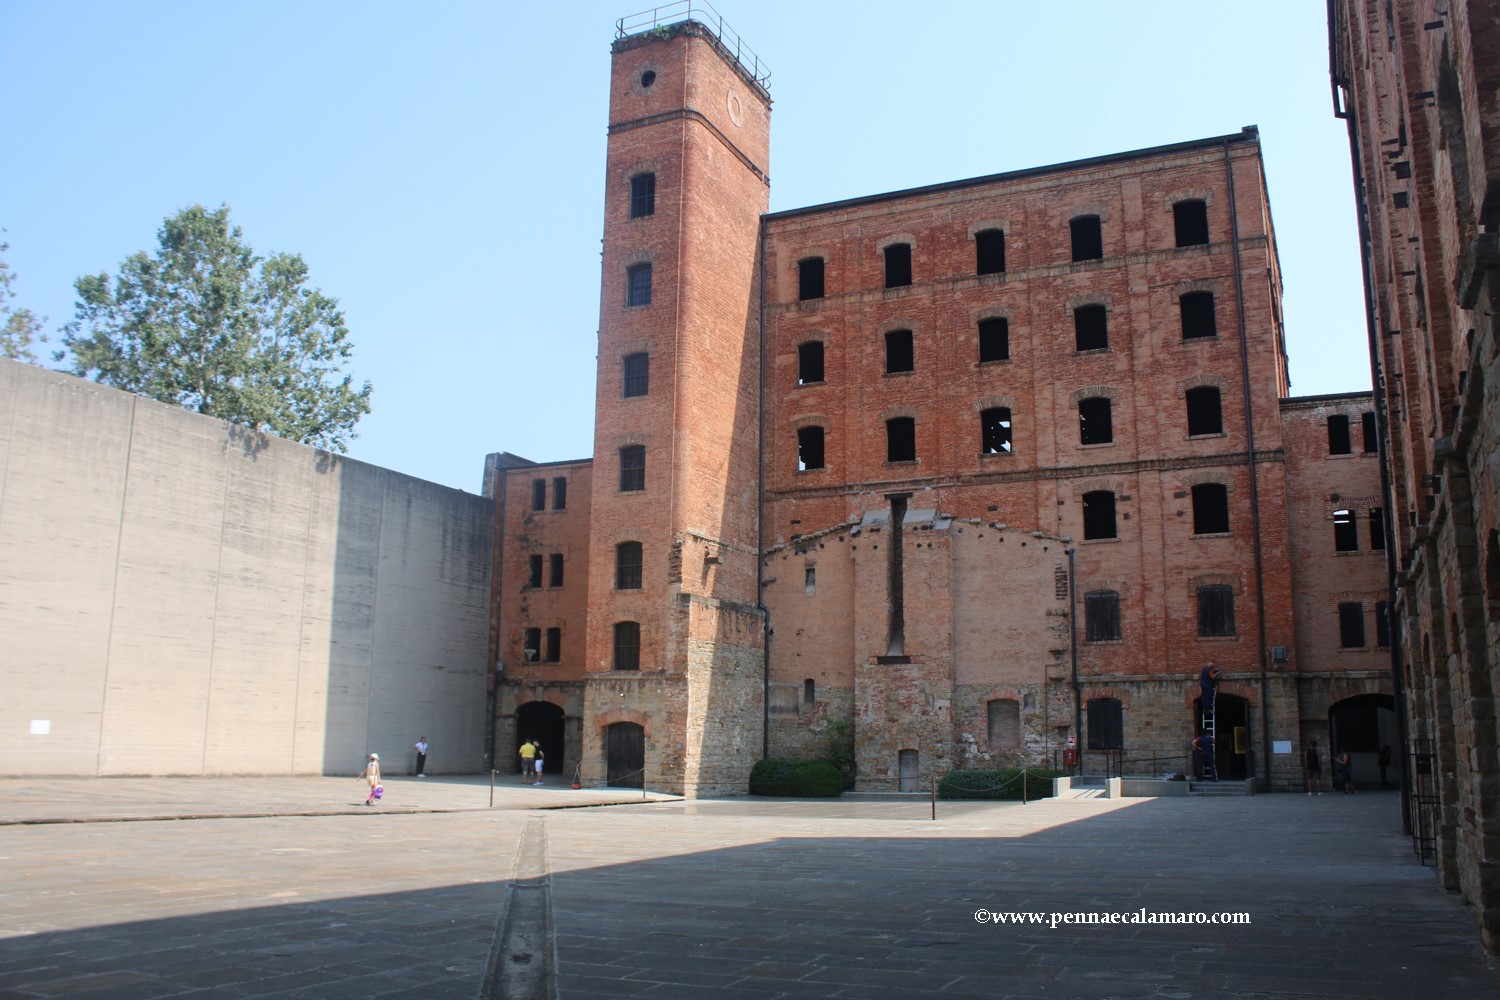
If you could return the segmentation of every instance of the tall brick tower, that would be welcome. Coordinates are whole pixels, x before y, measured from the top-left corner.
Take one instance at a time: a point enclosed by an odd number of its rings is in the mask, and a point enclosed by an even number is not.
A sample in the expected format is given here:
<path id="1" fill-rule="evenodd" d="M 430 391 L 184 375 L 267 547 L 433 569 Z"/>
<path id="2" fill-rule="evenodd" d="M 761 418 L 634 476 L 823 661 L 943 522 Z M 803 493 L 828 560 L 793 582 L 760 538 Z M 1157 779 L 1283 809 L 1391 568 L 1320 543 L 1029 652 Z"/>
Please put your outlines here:
<path id="1" fill-rule="evenodd" d="M 769 97 L 755 61 L 725 27 L 687 20 L 620 34 L 613 46 L 599 337 L 582 768 L 587 779 L 702 795 L 742 792 L 749 768 L 761 753 L 764 680 L 762 618 L 757 608 L 760 217 L 768 206 Z"/>

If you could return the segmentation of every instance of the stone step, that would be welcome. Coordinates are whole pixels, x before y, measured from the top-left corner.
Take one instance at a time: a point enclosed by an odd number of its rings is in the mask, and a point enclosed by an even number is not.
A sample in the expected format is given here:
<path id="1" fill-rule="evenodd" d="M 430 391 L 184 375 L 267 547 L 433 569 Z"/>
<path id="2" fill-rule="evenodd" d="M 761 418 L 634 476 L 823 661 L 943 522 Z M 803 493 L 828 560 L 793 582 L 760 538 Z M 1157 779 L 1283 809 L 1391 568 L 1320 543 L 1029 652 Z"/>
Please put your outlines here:
<path id="1" fill-rule="evenodd" d="M 1255 794 L 1253 783 L 1249 781 L 1190 781 L 1188 795 L 1193 796 L 1246 796 Z"/>

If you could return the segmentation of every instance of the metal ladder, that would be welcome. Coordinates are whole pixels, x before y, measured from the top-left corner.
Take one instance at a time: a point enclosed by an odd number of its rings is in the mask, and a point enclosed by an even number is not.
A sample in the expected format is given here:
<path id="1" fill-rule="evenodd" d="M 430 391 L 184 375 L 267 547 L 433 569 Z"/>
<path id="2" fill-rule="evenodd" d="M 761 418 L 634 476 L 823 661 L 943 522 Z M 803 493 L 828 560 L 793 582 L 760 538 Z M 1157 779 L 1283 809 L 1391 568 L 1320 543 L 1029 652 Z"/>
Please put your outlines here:
<path id="1" fill-rule="evenodd" d="M 1206 699 L 1201 699 L 1200 731 L 1207 734 L 1208 742 L 1208 752 L 1204 755 L 1205 763 L 1203 778 L 1218 782 L 1217 766 L 1216 713 L 1217 679 L 1210 688 Z"/>

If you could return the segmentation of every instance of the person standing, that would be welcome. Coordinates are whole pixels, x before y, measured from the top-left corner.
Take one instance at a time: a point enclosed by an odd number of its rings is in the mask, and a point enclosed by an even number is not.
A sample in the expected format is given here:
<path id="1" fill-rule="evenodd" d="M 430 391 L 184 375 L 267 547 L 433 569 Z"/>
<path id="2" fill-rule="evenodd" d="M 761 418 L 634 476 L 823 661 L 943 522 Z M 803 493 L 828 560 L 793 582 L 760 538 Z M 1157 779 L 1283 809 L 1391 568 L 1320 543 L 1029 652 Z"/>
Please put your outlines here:
<path id="1" fill-rule="evenodd" d="M 358 779 L 366 780 L 368 787 L 368 792 L 365 806 L 372 806 L 376 798 L 376 791 L 381 788 L 379 758 L 377 753 L 370 753 L 365 769 L 359 774 Z"/>
<path id="2" fill-rule="evenodd" d="M 1309 747 L 1305 750 L 1303 764 L 1307 795 L 1317 794 L 1321 796 L 1321 758 L 1316 740 L 1311 740 Z"/>
<path id="3" fill-rule="evenodd" d="M 533 741 L 534 752 L 535 784 L 537 787 L 543 785 L 544 754 L 539 741 Z"/>
<path id="4" fill-rule="evenodd" d="M 416 770 L 418 778 L 425 778 L 425 767 L 427 754 L 429 746 L 425 736 L 422 736 L 414 746 L 417 754 Z"/>
<path id="5" fill-rule="evenodd" d="M 1201 732 L 1192 740 L 1192 745 L 1195 755 L 1197 767 L 1197 775 L 1200 779 L 1213 778 L 1217 776 L 1214 772 L 1212 759 L 1213 749 L 1212 741 L 1207 732 Z"/>
<path id="6" fill-rule="evenodd" d="M 531 782 L 534 771 L 534 761 L 536 753 L 536 745 L 531 741 L 526 741 L 521 744 L 519 751 L 522 779 L 522 783 Z"/>
<path id="7" fill-rule="evenodd" d="M 1339 778 L 1342 782 L 1344 795 L 1353 795 L 1355 790 L 1352 774 L 1352 759 L 1347 749 L 1341 746 L 1336 759 Z"/>
<path id="8" fill-rule="evenodd" d="M 1387 773 L 1392 761 L 1392 751 L 1390 745 L 1383 745 L 1379 753 L 1378 762 L 1378 767 L 1380 775 L 1381 787 L 1383 789 L 1388 788 Z"/>

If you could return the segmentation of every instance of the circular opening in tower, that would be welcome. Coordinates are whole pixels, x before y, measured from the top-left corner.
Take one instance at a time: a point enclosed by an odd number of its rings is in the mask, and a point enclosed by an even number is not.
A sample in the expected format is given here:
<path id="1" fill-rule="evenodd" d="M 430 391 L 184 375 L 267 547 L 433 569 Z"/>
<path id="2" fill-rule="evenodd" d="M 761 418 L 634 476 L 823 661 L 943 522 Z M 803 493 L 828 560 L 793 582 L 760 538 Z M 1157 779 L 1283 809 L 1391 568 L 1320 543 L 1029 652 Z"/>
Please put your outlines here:
<path id="1" fill-rule="evenodd" d="M 647 70 L 640 76 L 640 83 L 643 88 L 647 88 L 653 85 L 656 79 L 657 75 L 654 70 Z"/>

